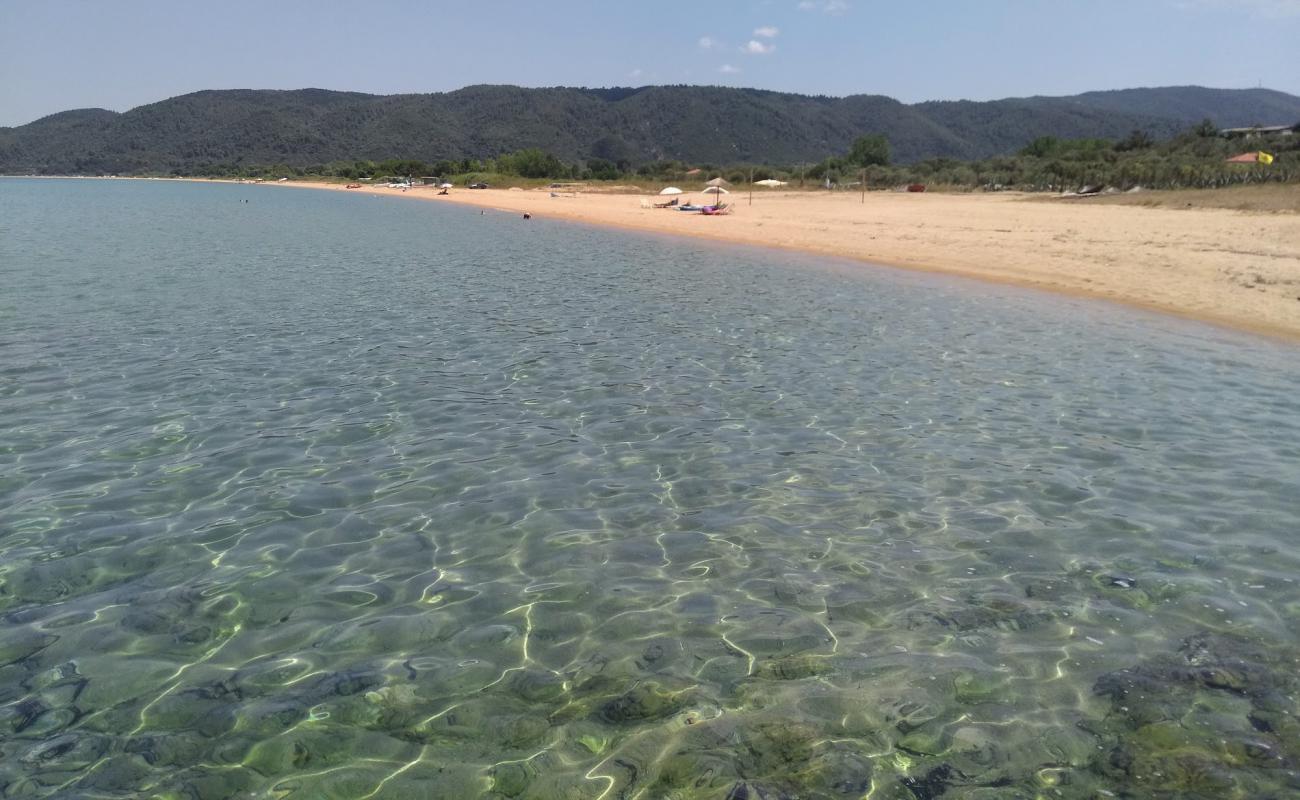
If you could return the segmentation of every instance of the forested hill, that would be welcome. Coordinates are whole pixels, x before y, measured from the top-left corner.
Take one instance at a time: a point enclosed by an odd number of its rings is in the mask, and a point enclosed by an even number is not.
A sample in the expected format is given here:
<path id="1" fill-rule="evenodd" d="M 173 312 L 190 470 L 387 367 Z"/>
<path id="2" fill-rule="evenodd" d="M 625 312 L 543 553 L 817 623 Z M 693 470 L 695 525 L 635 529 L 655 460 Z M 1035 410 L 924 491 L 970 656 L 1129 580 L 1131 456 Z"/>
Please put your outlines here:
<path id="1" fill-rule="evenodd" d="M 525 148 L 539 148 L 569 162 L 594 158 L 633 163 L 662 160 L 729 165 L 747 163 L 792 164 L 843 152 L 856 137 L 872 132 L 887 136 L 895 161 L 908 162 L 933 157 L 968 159 L 1011 153 L 1040 136 L 1120 138 L 1137 129 L 1161 138 L 1208 118 L 1221 127 L 1300 122 L 1300 97 L 1264 89 L 1236 90 L 1178 87 L 1095 92 L 1069 97 L 1037 97 L 981 102 L 930 102 L 908 105 L 884 96 L 860 95 L 838 98 L 720 87 L 653 86 L 634 89 L 526 88 L 483 85 L 447 93 L 382 96 L 311 89 L 291 91 L 253 90 L 201 91 L 119 113 L 98 109 L 65 111 L 16 128 L 0 128 L 0 174 L 191 173 L 214 165 L 281 164 L 303 167 L 339 160 L 405 158 L 427 161 L 489 158 Z"/>

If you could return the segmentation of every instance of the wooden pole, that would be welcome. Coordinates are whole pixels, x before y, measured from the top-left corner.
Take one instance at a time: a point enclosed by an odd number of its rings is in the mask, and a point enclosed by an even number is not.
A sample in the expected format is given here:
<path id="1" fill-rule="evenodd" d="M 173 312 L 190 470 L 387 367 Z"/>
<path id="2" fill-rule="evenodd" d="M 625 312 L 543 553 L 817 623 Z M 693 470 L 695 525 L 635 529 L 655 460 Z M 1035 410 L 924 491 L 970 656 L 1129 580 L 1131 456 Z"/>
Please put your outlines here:
<path id="1" fill-rule="evenodd" d="M 866 178 L 865 169 L 863 169 L 861 173 L 861 184 L 862 188 L 861 203 L 864 204 L 865 202 L 866 182 Z"/>
<path id="2" fill-rule="evenodd" d="M 749 179 L 750 184 L 749 189 L 749 205 L 752 206 L 753 190 L 753 169 L 750 170 Z"/>

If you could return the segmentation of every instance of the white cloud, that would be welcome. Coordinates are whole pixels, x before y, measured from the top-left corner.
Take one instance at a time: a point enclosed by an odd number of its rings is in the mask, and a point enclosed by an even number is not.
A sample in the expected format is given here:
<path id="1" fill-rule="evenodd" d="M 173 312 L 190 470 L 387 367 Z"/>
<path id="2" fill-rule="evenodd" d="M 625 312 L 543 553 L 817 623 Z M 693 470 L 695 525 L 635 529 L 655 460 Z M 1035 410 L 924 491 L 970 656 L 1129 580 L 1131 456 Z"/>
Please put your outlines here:
<path id="1" fill-rule="evenodd" d="M 774 26 L 762 26 L 753 31 L 754 36 L 765 38 L 775 38 L 779 33 L 779 29 Z"/>
<path id="2" fill-rule="evenodd" d="M 724 64 L 719 68 L 719 72 L 726 74 L 738 74 L 742 71 L 740 69 L 732 65 L 728 64 Z"/>
<path id="3" fill-rule="evenodd" d="M 741 49 L 746 53 L 753 55 L 766 55 L 771 53 L 776 49 L 774 44 L 766 43 L 756 40 L 751 40 Z"/>
<path id="4" fill-rule="evenodd" d="M 720 42 L 712 37 L 708 36 L 703 36 L 698 41 L 698 45 L 701 49 L 710 50 L 721 46 Z"/>
<path id="5" fill-rule="evenodd" d="M 800 10 L 807 11 L 821 11 L 827 14 L 834 15 L 842 14 L 848 11 L 850 7 L 846 0 L 801 0 L 797 6 Z"/>
<path id="6" fill-rule="evenodd" d="M 629 77 L 634 78 L 640 78 L 643 74 L 643 70 L 640 68 L 635 68 L 629 73 Z"/>

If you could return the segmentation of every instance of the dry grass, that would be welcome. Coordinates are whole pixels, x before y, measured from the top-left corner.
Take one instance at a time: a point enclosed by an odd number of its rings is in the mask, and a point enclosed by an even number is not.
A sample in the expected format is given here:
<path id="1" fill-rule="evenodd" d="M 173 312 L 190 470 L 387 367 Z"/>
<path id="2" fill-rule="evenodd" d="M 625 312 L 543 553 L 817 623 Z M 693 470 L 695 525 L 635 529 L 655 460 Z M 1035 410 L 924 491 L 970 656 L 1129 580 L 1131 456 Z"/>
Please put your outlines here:
<path id="1" fill-rule="evenodd" d="M 1184 209 L 1224 209 L 1248 212 L 1271 213 L 1300 213 L 1300 184 L 1264 184 L 1216 189 L 1154 190 L 1127 194 L 1111 195 L 1067 201 L 1092 204 L 1125 205 L 1155 208 Z"/>

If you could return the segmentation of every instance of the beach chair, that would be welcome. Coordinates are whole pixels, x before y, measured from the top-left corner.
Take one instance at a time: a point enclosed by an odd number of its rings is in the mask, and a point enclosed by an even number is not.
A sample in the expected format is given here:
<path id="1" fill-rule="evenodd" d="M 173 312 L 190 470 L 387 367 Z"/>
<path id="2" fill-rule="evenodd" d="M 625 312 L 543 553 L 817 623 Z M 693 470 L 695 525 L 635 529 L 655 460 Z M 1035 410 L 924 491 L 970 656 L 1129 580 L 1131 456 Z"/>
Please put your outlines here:
<path id="1" fill-rule="evenodd" d="M 652 208 L 651 202 L 643 198 L 640 202 L 640 207 L 643 209 L 648 209 Z"/>

